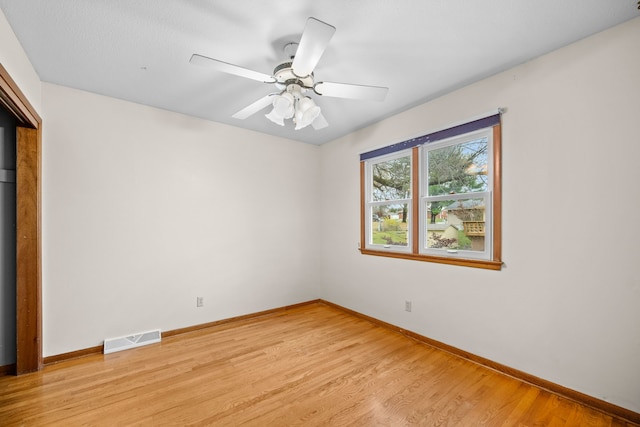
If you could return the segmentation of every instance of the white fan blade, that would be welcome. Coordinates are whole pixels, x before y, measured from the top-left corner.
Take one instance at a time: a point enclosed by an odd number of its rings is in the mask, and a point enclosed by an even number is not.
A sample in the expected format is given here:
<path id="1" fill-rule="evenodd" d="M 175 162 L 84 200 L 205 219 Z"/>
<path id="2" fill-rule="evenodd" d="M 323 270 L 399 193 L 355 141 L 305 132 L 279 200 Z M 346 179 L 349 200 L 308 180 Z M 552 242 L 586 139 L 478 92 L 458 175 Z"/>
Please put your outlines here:
<path id="1" fill-rule="evenodd" d="M 267 83 L 275 83 L 275 79 L 271 76 L 266 74 L 251 70 L 235 65 L 197 54 L 193 54 L 190 60 L 191 64 L 208 67 L 219 71 Z"/>
<path id="2" fill-rule="evenodd" d="M 312 126 L 315 130 L 319 130 L 328 127 L 328 123 L 324 116 L 323 116 L 321 112 L 318 117 L 312 122 Z"/>
<path id="3" fill-rule="evenodd" d="M 386 97 L 388 91 L 388 87 L 383 87 L 359 85 L 328 82 L 319 82 L 314 85 L 314 91 L 320 95 L 333 97 L 354 99 L 363 100 L 383 101 Z"/>
<path id="4" fill-rule="evenodd" d="M 243 120 L 258 112 L 272 103 L 272 98 L 270 97 L 276 93 L 272 93 L 258 100 L 246 107 L 236 113 L 231 117 Z"/>
<path id="5" fill-rule="evenodd" d="M 335 32 L 337 28 L 311 17 L 308 19 L 295 55 L 292 65 L 293 73 L 300 77 L 305 77 L 311 74 L 328 45 L 330 40 Z"/>

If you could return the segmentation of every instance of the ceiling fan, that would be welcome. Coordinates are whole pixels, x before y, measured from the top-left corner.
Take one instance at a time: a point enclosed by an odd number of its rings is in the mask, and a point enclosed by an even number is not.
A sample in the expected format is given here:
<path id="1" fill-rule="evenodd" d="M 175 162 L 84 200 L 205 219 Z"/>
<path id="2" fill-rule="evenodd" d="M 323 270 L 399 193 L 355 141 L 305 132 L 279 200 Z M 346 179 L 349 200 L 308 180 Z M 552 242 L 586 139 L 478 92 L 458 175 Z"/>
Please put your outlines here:
<path id="1" fill-rule="evenodd" d="M 322 114 L 320 109 L 308 94 L 311 92 L 317 95 L 332 97 L 365 100 L 383 101 L 388 91 L 387 87 L 370 86 L 320 81 L 316 83 L 313 71 L 337 28 L 310 16 L 307 21 L 299 43 L 292 42 L 285 45 L 284 50 L 290 59 L 276 66 L 272 75 L 259 72 L 194 53 L 190 60 L 191 64 L 203 66 L 223 72 L 274 85 L 278 90 L 265 96 L 231 116 L 238 119 L 245 119 L 270 105 L 274 106 L 271 112 L 265 115 L 268 119 L 284 127 L 284 119 L 293 119 L 296 131 L 310 125 L 317 130 L 327 127 L 328 123 Z"/>

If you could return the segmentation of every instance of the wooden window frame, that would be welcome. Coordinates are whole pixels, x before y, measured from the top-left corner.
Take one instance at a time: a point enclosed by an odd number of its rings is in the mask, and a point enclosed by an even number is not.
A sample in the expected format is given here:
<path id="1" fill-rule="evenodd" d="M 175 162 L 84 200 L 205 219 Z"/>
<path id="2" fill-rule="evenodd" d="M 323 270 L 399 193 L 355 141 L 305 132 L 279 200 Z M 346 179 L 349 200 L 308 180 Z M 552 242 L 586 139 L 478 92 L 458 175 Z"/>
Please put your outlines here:
<path id="1" fill-rule="evenodd" d="M 502 213 L 502 192 L 501 177 L 502 173 L 501 154 L 501 124 L 492 125 L 492 149 L 493 173 L 492 180 L 493 184 L 492 193 L 492 255 L 490 260 L 447 257 L 423 254 L 420 253 L 420 243 L 419 235 L 421 228 L 419 223 L 420 189 L 420 158 L 419 147 L 415 146 L 411 148 L 412 164 L 412 208 L 411 217 L 414 222 L 411 228 L 411 252 L 386 251 L 367 248 L 366 241 L 366 221 L 367 203 L 366 190 L 367 186 L 366 161 L 361 159 L 360 166 L 360 204 L 361 208 L 360 217 L 361 228 L 360 235 L 360 254 L 412 260 L 495 270 L 501 270 L 502 266 Z"/>

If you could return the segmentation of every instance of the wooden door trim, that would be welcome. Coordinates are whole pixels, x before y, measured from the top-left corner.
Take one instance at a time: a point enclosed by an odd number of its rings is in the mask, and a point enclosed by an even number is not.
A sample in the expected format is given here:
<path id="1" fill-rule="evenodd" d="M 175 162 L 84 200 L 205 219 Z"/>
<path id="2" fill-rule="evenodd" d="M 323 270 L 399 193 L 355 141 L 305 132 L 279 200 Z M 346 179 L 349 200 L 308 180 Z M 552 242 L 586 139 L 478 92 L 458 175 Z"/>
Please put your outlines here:
<path id="1" fill-rule="evenodd" d="M 0 62 L 0 101 L 4 107 L 12 113 L 18 120 L 22 126 L 30 127 L 35 129 L 40 128 L 42 122 L 41 118 L 6 70 Z"/>
<path id="2" fill-rule="evenodd" d="M 16 203 L 17 207 L 16 228 L 16 327 L 17 331 L 16 344 L 16 375 L 39 370 L 43 367 L 42 356 L 42 308 L 41 283 L 41 158 L 42 119 L 4 67 L 0 63 L 0 104 L 15 116 L 18 122 L 16 150 L 17 163 L 16 178 Z"/>

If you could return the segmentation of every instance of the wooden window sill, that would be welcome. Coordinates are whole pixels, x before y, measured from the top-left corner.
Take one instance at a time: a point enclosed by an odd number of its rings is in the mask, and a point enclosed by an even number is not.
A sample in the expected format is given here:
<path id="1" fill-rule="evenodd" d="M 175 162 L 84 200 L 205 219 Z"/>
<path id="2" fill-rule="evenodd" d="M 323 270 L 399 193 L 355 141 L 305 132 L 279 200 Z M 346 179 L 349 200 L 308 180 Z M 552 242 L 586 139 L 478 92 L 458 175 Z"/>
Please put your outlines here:
<path id="1" fill-rule="evenodd" d="M 392 252 L 375 250 L 361 248 L 360 251 L 363 255 L 369 255 L 411 260 L 429 262 L 478 268 L 492 270 L 501 270 L 503 264 L 502 261 L 470 259 L 442 257 L 428 255 L 409 253 Z"/>

